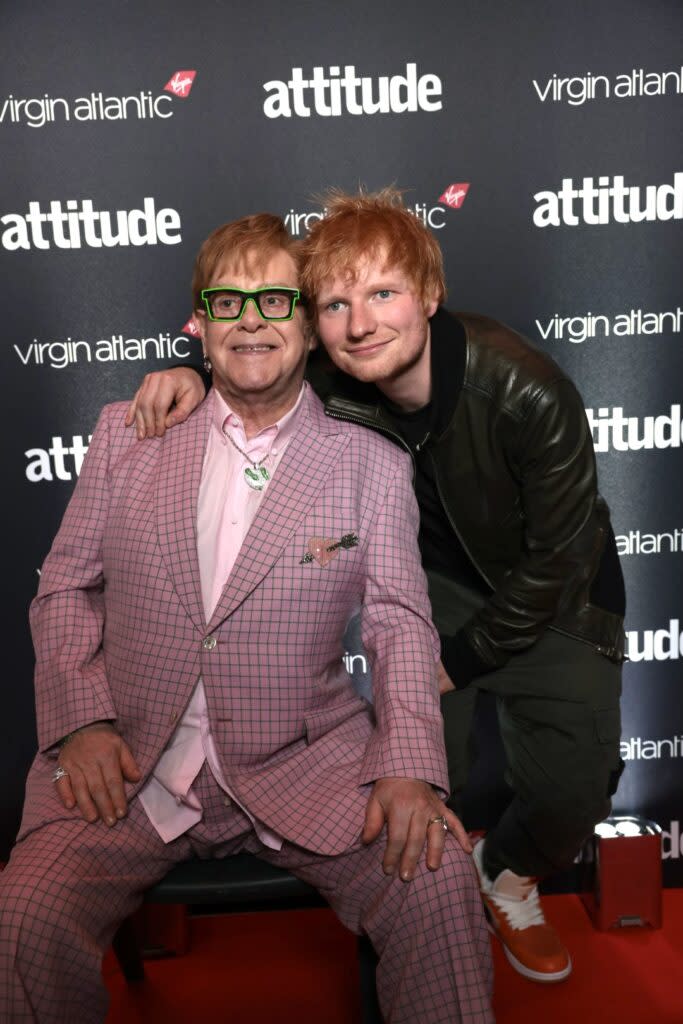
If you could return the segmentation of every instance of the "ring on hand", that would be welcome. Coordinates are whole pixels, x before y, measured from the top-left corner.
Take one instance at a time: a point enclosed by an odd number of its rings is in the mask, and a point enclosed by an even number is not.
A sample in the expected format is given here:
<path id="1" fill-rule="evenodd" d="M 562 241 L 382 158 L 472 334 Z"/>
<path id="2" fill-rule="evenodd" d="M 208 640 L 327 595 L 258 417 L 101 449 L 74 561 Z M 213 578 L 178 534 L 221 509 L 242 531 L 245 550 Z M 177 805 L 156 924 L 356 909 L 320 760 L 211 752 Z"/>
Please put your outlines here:
<path id="1" fill-rule="evenodd" d="M 54 771 L 52 777 L 52 781 L 55 783 L 59 781 L 62 777 L 68 777 L 69 774 L 67 770 L 61 766 L 58 766 Z"/>
<path id="2" fill-rule="evenodd" d="M 446 819 L 444 815 L 440 815 L 434 817 L 429 820 L 427 826 L 428 828 L 432 825 L 436 823 L 440 824 L 444 832 L 448 832 L 448 824 Z"/>

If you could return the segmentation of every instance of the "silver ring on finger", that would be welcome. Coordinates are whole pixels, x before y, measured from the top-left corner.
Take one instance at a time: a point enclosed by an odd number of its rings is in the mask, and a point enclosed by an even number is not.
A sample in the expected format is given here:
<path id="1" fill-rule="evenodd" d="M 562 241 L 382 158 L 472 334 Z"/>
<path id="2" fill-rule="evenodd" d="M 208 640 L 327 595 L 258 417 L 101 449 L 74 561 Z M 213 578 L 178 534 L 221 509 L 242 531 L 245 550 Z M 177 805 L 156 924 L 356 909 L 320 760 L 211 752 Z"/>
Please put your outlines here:
<path id="1" fill-rule="evenodd" d="M 447 821 L 444 815 L 440 815 L 431 818 L 428 822 L 427 827 L 428 828 L 434 824 L 439 823 L 445 833 L 449 831 Z"/>
<path id="2" fill-rule="evenodd" d="M 53 784 L 57 782 L 64 777 L 68 777 L 69 773 L 64 767 L 58 766 L 54 771 L 52 777 Z"/>

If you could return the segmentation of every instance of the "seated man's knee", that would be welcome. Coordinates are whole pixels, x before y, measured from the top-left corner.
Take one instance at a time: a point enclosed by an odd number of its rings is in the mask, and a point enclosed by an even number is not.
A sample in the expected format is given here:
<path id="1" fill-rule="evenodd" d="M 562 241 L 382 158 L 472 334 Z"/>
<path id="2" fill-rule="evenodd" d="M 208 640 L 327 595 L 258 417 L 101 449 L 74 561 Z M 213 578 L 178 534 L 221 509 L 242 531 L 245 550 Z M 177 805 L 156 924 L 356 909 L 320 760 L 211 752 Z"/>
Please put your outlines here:
<path id="1" fill-rule="evenodd" d="M 433 872 L 424 865 L 422 870 L 411 884 L 418 886 L 425 893 L 421 897 L 428 901 L 434 896 L 438 902 L 445 901 L 452 907 L 461 906 L 465 908 L 472 904 L 479 909 L 481 904 L 477 879 L 471 855 L 466 853 L 453 837 L 448 836 L 440 867 Z"/>

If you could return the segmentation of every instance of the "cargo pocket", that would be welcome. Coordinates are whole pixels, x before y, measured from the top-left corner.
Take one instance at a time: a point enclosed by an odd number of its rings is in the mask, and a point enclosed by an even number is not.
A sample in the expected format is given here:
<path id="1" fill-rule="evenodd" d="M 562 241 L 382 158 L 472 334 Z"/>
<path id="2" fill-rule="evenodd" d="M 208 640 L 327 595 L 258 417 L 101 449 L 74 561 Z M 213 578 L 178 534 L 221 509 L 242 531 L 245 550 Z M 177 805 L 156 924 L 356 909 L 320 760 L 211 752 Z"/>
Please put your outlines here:
<path id="1" fill-rule="evenodd" d="M 594 721 L 596 737 L 600 743 L 618 743 L 621 735 L 621 724 L 620 711 L 618 707 L 599 709 L 594 709 Z"/>
<path id="2" fill-rule="evenodd" d="M 595 709 L 594 716 L 595 733 L 600 744 L 612 744 L 616 745 L 615 756 L 615 768 L 608 774 L 606 797 L 611 797 L 616 793 L 620 779 L 625 767 L 625 763 L 618 755 L 618 746 L 621 734 L 621 725 L 620 712 L 618 707 L 603 709 Z"/>

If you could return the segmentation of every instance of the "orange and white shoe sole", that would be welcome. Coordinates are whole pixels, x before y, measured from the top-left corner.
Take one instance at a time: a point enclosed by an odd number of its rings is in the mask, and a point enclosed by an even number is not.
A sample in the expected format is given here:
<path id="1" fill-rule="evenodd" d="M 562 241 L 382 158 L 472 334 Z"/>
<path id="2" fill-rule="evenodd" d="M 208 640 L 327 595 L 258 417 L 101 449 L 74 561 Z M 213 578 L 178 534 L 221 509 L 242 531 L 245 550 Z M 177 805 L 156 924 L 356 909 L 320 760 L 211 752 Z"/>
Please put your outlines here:
<path id="1" fill-rule="evenodd" d="M 488 910 L 485 906 L 487 925 L 490 932 L 500 943 L 507 960 L 516 971 L 527 979 L 546 984 L 553 984 L 565 980 L 572 972 L 572 962 L 570 956 L 567 965 L 562 971 L 552 972 L 543 972 L 535 971 L 520 962 L 509 949 L 500 936 L 490 919 Z"/>

